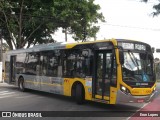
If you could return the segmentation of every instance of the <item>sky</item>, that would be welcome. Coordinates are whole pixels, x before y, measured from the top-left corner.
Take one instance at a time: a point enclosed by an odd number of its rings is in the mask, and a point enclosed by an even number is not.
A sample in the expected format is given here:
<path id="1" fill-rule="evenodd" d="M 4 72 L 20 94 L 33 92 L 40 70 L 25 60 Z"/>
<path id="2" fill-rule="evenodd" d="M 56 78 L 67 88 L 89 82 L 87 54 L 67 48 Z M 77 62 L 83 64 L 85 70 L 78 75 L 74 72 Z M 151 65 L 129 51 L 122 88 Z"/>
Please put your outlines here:
<path id="1" fill-rule="evenodd" d="M 97 35 L 97 40 L 116 38 L 121 39 L 125 39 L 138 40 L 149 44 L 153 47 L 158 48 L 160 49 L 160 15 L 158 16 L 153 17 L 151 13 L 155 10 L 151 7 L 159 1 L 157 0 L 151 0 L 147 3 L 141 2 L 141 0 L 95 0 L 95 4 L 99 4 L 101 8 L 102 9 L 98 12 L 102 12 L 105 18 L 106 22 L 104 23 L 99 23 L 97 24 L 101 27 Z M 62 33 L 58 32 L 53 36 L 56 37 L 62 36 L 61 37 L 62 42 L 64 42 L 64 37 L 63 39 Z M 155 52 L 154 57 L 159 57 L 160 59 L 160 53 L 156 53 Z M 69 42 L 73 41 L 69 35 Z"/>

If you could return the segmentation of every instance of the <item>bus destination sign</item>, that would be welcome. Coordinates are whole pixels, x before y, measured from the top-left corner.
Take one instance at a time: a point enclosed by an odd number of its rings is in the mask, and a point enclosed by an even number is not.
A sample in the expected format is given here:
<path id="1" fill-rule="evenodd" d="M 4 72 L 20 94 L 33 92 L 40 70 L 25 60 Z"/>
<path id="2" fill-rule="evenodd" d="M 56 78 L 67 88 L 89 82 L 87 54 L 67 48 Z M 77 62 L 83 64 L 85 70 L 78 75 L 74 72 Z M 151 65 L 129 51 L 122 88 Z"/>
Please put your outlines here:
<path id="1" fill-rule="evenodd" d="M 146 50 L 146 46 L 141 44 L 135 44 L 135 49 L 138 50 Z"/>
<path id="2" fill-rule="evenodd" d="M 123 49 L 137 50 L 146 50 L 146 46 L 142 44 L 134 43 L 127 43 L 123 42 L 122 45 Z"/>

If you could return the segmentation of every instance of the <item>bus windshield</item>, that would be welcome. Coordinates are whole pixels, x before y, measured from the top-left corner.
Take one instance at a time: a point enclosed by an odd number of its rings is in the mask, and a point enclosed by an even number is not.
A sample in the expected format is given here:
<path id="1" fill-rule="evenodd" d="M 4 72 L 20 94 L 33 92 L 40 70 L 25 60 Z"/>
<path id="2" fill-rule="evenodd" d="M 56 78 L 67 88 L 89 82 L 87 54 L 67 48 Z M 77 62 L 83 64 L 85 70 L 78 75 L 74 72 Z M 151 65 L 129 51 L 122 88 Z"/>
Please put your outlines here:
<path id="1" fill-rule="evenodd" d="M 122 65 L 123 75 L 123 81 L 138 82 L 150 82 L 154 81 L 153 72 L 153 60 L 152 56 L 146 53 L 141 53 L 129 51 L 125 51 L 124 54 L 124 64 Z"/>

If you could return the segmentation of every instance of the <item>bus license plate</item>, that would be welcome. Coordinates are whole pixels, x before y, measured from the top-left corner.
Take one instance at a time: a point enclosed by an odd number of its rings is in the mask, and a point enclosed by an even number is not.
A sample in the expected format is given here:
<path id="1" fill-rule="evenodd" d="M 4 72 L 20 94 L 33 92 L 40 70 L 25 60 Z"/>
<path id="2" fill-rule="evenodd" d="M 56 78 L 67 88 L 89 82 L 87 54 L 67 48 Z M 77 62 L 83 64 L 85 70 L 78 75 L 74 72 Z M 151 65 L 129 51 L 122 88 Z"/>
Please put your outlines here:
<path id="1" fill-rule="evenodd" d="M 144 101 L 144 99 L 137 99 L 138 104 L 139 103 L 143 103 Z"/>

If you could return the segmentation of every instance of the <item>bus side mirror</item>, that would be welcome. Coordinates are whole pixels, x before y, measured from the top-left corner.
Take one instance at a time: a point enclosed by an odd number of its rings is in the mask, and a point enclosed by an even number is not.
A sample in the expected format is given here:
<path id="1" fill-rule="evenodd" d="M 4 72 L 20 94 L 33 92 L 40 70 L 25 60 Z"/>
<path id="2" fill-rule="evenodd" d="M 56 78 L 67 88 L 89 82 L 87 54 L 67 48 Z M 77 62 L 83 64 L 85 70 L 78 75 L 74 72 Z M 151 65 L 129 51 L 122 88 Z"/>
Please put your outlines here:
<path id="1" fill-rule="evenodd" d="M 122 47 L 119 47 L 119 60 L 121 65 L 125 64 L 124 63 L 124 52 Z"/>

